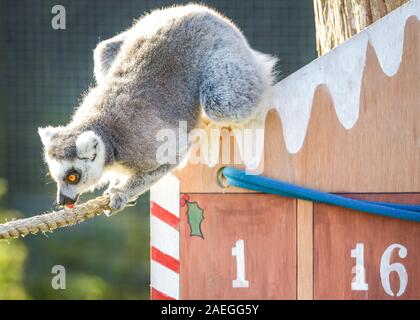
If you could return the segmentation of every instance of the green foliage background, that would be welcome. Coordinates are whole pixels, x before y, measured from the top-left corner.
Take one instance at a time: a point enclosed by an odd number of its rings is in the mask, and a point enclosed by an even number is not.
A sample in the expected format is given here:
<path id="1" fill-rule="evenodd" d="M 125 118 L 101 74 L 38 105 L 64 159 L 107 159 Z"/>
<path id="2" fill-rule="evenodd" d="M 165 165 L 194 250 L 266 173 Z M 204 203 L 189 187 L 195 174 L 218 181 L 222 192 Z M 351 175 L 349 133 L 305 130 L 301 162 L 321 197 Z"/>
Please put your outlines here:
<path id="1" fill-rule="evenodd" d="M 26 299 L 29 297 L 24 287 L 23 274 L 24 265 L 27 257 L 27 249 L 24 243 L 15 241 L 2 241 L 0 245 L 0 299 Z M 0 216 L 1 221 L 9 221 L 13 219 L 21 218 L 22 214 L 16 211 L 5 209 L 2 202 L 0 202 Z M 4 179 L 0 179 L 0 201 L 3 199 L 7 189 L 6 181 Z"/>
<path id="2" fill-rule="evenodd" d="M 42 161 L 41 144 L 36 132 L 39 126 L 65 124 L 83 94 L 93 82 L 93 61 L 92 52 L 98 42 L 108 38 L 127 28 L 145 11 L 187 1 L 153 0 L 61 0 L 1 0 L 0 5 L 0 174 L 2 178 L 0 186 L 0 221 L 29 216 L 51 210 L 55 195 L 55 186 L 46 176 L 46 169 Z M 29 236 L 24 239 L 0 242 L 0 299 L 147 299 L 149 294 L 149 200 L 147 193 L 139 199 L 137 206 L 110 218 L 100 217 L 75 227 L 60 230 L 48 235 Z M 281 75 L 286 76 L 316 57 L 312 1 L 264 0 L 212 0 L 203 2 L 218 9 L 237 23 L 255 49 L 281 57 L 280 65 Z M 51 8 L 58 3 L 66 8 L 66 30 L 52 30 L 51 25 Z M 63 265 L 66 270 L 66 290 L 54 290 L 51 286 L 53 265 Z"/>

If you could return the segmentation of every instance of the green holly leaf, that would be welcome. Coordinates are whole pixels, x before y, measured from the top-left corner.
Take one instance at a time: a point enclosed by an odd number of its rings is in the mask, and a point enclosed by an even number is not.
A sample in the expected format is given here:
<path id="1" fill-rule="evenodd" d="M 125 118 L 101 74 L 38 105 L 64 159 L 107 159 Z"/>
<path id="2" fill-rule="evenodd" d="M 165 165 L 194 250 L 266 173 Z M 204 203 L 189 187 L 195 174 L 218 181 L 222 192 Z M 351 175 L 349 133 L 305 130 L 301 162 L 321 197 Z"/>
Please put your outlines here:
<path id="1" fill-rule="evenodd" d="M 187 202 L 187 207 L 188 223 L 190 227 L 190 236 L 196 236 L 200 237 L 204 239 L 204 237 L 201 230 L 201 224 L 204 219 L 204 214 L 203 216 L 204 211 L 198 206 L 197 202 Z"/>

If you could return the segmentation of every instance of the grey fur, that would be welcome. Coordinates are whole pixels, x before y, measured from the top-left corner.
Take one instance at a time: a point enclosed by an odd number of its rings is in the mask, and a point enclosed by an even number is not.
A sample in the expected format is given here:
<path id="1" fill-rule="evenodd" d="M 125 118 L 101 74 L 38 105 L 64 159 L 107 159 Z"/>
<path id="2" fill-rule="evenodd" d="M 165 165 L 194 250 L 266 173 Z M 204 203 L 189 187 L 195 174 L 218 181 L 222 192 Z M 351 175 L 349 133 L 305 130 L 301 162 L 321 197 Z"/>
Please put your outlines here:
<path id="1" fill-rule="evenodd" d="M 192 4 L 154 11 L 138 20 L 133 27 L 111 39 L 101 42 L 94 51 L 96 85 L 90 89 L 68 125 L 52 136 L 50 143 L 44 143 L 46 158 L 72 161 L 78 158 L 76 140 L 83 132 L 92 131 L 99 137 L 105 148 L 104 168 L 118 164 L 134 172 L 124 184 L 117 187 L 110 186 L 107 191 L 111 196 L 111 207 L 116 211 L 122 209 L 129 200 L 137 197 L 177 164 L 159 164 L 156 159 L 156 151 L 160 144 L 156 139 L 157 132 L 163 128 L 177 130 L 180 121 L 186 121 L 188 132 L 197 126 L 203 113 L 214 122 L 235 124 L 247 121 L 259 111 L 263 97 L 273 84 L 273 69 L 276 59 L 254 51 L 239 30 L 231 21 L 207 7 Z M 179 150 L 178 160 L 185 156 L 186 150 Z"/>

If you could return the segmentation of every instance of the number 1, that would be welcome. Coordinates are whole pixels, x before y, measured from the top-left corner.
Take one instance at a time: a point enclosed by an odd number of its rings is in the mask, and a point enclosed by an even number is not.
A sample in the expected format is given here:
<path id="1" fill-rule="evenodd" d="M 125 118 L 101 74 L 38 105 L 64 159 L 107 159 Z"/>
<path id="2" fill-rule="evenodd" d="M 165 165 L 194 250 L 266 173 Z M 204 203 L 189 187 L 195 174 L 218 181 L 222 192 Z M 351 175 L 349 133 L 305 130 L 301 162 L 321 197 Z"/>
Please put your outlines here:
<path id="1" fill-rule="evenodd" d="M 232 256 L 236 256 L 236 269 L 237 275 L 235 280 L 233 280 L 233 288 L 247 288 L 249 287 L 249 283 L 245 278 L 245 262 L 244 245 L 244 241 L 242 240 L 237 240 L 235 245 L 232 249 Z"/>
<path id="2" fill-rule="evenodd" d="M 357 243 L 356 248 L 351 250 L 351 257 L 355 258 L 356 260 L 356 264 L 353 268 L 352 271 L 355 275 L 351 284 L 352 290 L 355 291 L 367 291 L 368 289 L 368 285 L 366 282 L 365 278 L 364 255 L 364 244 L 362 243 Z"/>

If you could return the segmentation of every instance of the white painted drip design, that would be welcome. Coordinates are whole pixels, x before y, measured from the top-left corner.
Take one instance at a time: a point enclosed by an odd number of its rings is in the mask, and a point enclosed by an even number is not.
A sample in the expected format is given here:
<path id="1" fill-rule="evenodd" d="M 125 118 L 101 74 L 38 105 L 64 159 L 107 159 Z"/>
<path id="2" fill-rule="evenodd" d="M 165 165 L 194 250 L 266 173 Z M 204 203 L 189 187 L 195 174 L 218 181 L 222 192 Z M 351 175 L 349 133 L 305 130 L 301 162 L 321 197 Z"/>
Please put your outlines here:
<path id="1" fill-rule="evenodd" d="M 389 14 L 341 45 L 281 81 L 274 86 L 273 104 L 281 119 L 286 147 L 289 153 L 297 153 L 302 147 L 306 134 L 311 112 L 313 98 L 316 88 L 323 83 L 327 86 L 334 102 L 335 110 L 340 123 L 347 129 L 352 128 L 358 119 L 362 77 L 365 66 L 366 54 L 368 43 L 374 48 L 383 72 L 389 76 L 395 75 L 399 68 L 402 58 L 404 30 L 407 19 L 412 16 L 420 17 L 420 0 L 412 0 Z M 249 160 L 244 152 L 241 158 L 248 169 L 255 169 L 255 155 Z M 246 125 L 244 129 L 258 127 L 263 130 L 264 122 L 260 119 Z M 263 153 L 263 140 L 262 145 L 255 147 Z"/>

